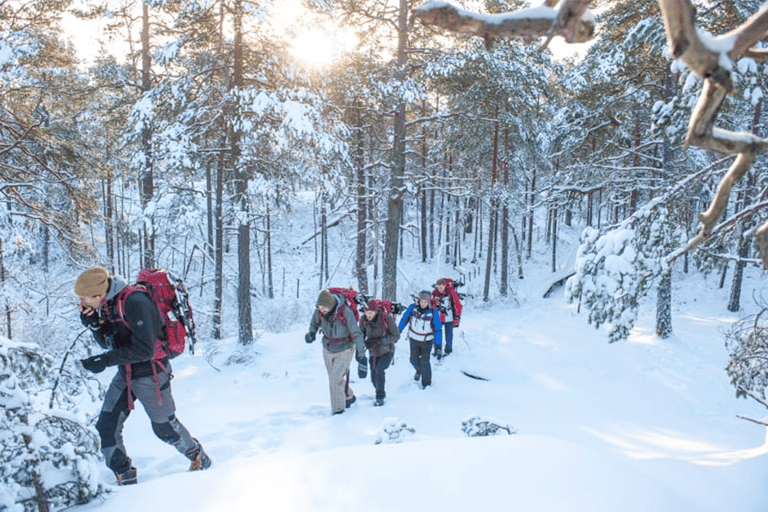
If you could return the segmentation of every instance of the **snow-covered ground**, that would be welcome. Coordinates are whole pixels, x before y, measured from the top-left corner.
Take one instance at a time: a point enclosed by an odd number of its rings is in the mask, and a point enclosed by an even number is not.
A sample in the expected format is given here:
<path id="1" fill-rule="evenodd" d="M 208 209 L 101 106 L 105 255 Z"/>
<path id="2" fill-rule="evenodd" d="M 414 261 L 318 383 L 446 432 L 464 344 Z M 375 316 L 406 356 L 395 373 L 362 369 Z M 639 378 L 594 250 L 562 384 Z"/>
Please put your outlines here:
<path id="1" fill-rule="evenodd" d="M 725 312 L 728 290 L 719 290 L 695 276 L 674 282 L 674 336 L 662 341 L 653 334 L 653 303 L 647 305 L 629 341 L 608 345 L 605 334 L 586 324 L 585 316 L 562 299 L 562 288 L 546 300 L 540 297 L 549 279 L 544 271 L 518 283 L 517 301 L 485 305 L 478 299 L 467 301 L 452 355 L 433 367 L 433 386 L 423 390 L 412 379 L 407 340 L 400 339 L 394 365 L 387 373 L 387 401 L 383 407 L 373 407 L 373 385 L 352 375 L 351 385 L 359 399 L 343 415 L 331 416 L 320 343 L 305 345 L 303 338 L 310 317 L 296 319 L 294 326 L 281 333 L 263 333 L 246 355 L 238 351 L 234 341 L 199 343 L 197 355 L 176 358 L 174 388 L 179 417 L 203 443 L 215 463 L 209 472 L 187 473 L 188 461 L 154 437 L 145 414 L 138 408 L 126 424 L 125 441 L 139 471 L 139 485 L 117 489 L 104 500 L 75 508 L 81 511 L 118 512 L 138 507 L 166 511 L 415 511 L 512 510 L 536 512 L 724 512 L 764 512 L 768 507 L 767 431 L 760 425 L 737 418 L 737 414 L 765 420 L 768 411 L 752 401 L 736 399 L 723 368 L 728 360 L 721 332 L 738 316 Z M 461 423 L 473 417 L 486 418 L 517 431 L 489 437 L 466 437 Z M 412 429 L 392 443 L 386 431 L 403 423 Z M 756 270 L 750 282 L 759 285 L 762 275 Z M 106 467 L 102 478 L 114 481 Z"/>

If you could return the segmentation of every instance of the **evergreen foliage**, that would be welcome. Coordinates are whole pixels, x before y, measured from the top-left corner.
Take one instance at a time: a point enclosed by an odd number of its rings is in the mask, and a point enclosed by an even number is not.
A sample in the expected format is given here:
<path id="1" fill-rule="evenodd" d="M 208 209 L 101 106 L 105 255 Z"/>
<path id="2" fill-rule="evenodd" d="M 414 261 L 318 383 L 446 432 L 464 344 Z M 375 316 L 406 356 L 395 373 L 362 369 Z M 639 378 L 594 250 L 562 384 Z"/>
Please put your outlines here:
<path id="1" fill-rule="evenodd" d="M 6 510 L 31 512 L 47 505 L 52 510 L 60 510 L 85 503 L 104 492 L 105 488 L 99 479 L 99 464 L 98 439 L 95 433 L 70 413 L 62 410 L 45 409 L 40 402 L 48 388 L 52 361 L 36 344 L 14 342 L 0 336 L 0 431 L 2 438 L 0 445 L 0 508 Z"/>

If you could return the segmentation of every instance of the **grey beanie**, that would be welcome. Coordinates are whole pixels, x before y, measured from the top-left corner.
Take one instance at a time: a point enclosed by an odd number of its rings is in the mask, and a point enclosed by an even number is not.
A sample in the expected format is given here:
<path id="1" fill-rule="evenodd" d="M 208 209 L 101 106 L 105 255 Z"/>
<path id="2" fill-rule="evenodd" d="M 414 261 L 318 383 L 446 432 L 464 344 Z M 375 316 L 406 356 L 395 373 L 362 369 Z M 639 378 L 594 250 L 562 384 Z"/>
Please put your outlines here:
<path id="1" fill-rule="evenodd" d="M 334 296 L 326 290 L 322 290 L 318 296 L 316 306 L 322 306 L 328 309 L 328 310 L 332 310 L 336 305 L 336 300 Z"/>

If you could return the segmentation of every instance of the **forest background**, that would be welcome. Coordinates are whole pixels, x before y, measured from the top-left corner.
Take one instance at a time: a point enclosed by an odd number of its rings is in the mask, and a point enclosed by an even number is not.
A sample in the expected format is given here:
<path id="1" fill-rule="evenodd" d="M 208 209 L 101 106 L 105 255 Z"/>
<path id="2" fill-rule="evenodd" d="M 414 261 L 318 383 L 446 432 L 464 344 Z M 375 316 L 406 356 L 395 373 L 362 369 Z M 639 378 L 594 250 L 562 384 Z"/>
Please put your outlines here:
<path id="1" fill-rule="evenodd" d="M 760 156 L 735 190 L 724 218 L 696 251 L 679 252 L 698 229 L 696 214 L 709 206 L 721 176 L 734 159 L 681 145 L 702 81 L 670 57 L 656 1 L 593 1 L 599 34 L 580 58 L 558 58 L 535 42 L 500 38 L 491 46 L 476 38 L 448 35 L 417 22 L 412 15 L 421 2 L 364 0 L 288 2 L 213 1 L 92 2 L 0 0 L 0 189 L 6 207 L 0 210 L 0 302 L 4 376 L 34 375 L 50 390 L 50 362 L 85 353 L 84 344 L 63 333 L 77 332 L 71 282 L 81 270 L 96 263 L 131 279 L 141 267 L 166 267 L 183 276 L 194 298 L 198 330 L 213 339 L 235 336 L 243 347 L 254 346 L 260 330 L 278 331 L 302 316 L 320 288 L 348 284 L 365 293 L 408 303 L 414 290 L 398 262 L 414 256 L 462 279 L 479 282 L 474 300 L 516 302 L 517 289 L 526 284 L 526 264 L 545 250 L 555 283 L 579 270 L 568 286 L 568 297 L 578 303 L 591 286 L 604 288 L 584 304 L 590 323 L 606 327 L 606 341 L 619 341 L 629 334 L 641 300 L 657 301 L 657 335 L 672 333 L 670 284 L 676 273 L 710 273 L 719 287 L 730 287 L 729 312 L 741 310 L 744 268 L 758 263 L 752 244 L 755 227 L 765 221 L 765 158 Z M 761 112 L 765 66 L 743 58 L 732 69 L 738 93 L 728 97 L 719 121 L 725 128 L 767 135 Z M 738 24 L 758 10 L 762 1 L 698 4 L 697 25 L 716 35 Z M 731 375 L 738 392 L 764 401 L 765 371 L 742 358 L 750 333 L 736 339 Z M 301 240 L 273 239 L 273 225 L 288 221 L 297 196 L 310 193 L 315 203 L 314 234 Z M 338 36 L 333 60 L 311 52 L 318 39 L 297 48 L 295 41 L 317 31 Z M 490 0 L 455 4 L 496 15 L 525 8 L 528 4 Z M 72 43 L 71 29 L 98 26 L 94 51 L 83 52 Z M 581 252 L 559 250 L 561 227 L 584 230 Z M 30 423 L 29 414 L 4 402 L 6 425 Z M 583 269 L 590 255 L 614 255 L 596 277 Z M 314 267 L 281 265 L 308 248 L 314 252 Z M 348 241 L 346 251 L 330 259 L 329 236 Z M 81 387 L 74 375 L 54 385 Z M 671 266 L 661 263 L 679 251 Z M 39 356 L 41 367 L 25 364 Z"/>

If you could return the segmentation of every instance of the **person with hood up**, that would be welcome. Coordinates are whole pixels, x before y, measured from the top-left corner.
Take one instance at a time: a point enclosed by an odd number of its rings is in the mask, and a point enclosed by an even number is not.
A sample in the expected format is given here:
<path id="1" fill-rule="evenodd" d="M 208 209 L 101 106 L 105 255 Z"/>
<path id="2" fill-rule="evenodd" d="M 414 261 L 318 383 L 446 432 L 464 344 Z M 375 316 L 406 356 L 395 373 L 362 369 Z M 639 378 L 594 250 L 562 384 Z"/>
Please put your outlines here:
<path id="1" fill-rule="evenodd" d="M 358 363 L 362 364 L 366 361 L 363 337 L 354 314 L 350 306 L 346 304 L 346 299 L 341 295 L 322 290 L 317 298 L 316 307 L 311 319 L 309 329 L 305 336 L 305 343 L 312 343 L 316 338 L 317 332 L 322 330 L 323 356 L 329 379 L 329 386 L 332 415 L 341 414 L 356 401 L 356 397 L 349 385 L 349 373 L 351 361 L 355 353 Z"/>
<path id="2" fill-rule="evenodd" d="M 150 419 L 153 431 L 159 439 L 172 446 L 190 460 L 189 471 L 205 470 L 211 466 L 211 461 L 200 443 L 177 418 L 170 382 L 172 375 L 170 361 L 166 358 L 155 360 L 155 344 L 163 335 L 163 324 L 158 308 L 145 292 L 131 292 L 125 300 L 122 318 L 117 310 L 117 295 L 128 285 L 120 276 L 111 276 L 105 267 L 93 266 L 81 273 L 75 283 L 75 293 L 79 298 L 78 307 L 82 324 L 89 328 L 96 342 L 105 352 L 79 361 L 84 369 L 98 374 L 110 366 L 118 366 L 117 371 L 107 390 L 96 425 L 106 465 L 115 473 L 118 485 L 137 484 L 137 471 L 123 443 L 122 430 L 136 399 L 141 403 Z"/>
<path id="3" fill-rule="evenodd" d="M 371 381 L 375 389 L 375 406 L 382 406 L 386 397 L 385 386 L 385 372 L 392 362 L 394 357 L 395 345 L 399 338 L 400 334 L 397 322 L 392 314 L 386 310 L 381 301 L 374 299 L 367 302 L 364 314 L 360 319 L 359 326 L 364 338 L 365 345 L 369 352 L 370 373 Z"/>
<path id="4" fill-rule="evenodd" d="M 430 360 L 431 346 L 435 346 L 438 362 L 442 357 L 442 325 L 439 310 L 430 307 L 431 295 L 429 291 L 420 291 L 417 297 L 417 301 L 406 309 L 399 323 L 400 333 L 408 326 L 408 337 L 410 341 L 410 361 L 416 372 L 414 376 L 415 382 L 420 380 L 423 388 L 431 385 L 432 379 Z"/>

